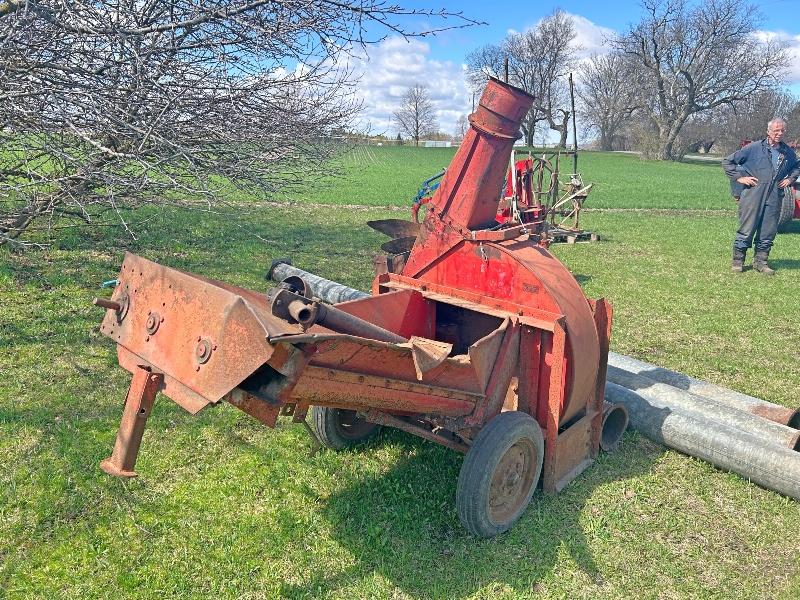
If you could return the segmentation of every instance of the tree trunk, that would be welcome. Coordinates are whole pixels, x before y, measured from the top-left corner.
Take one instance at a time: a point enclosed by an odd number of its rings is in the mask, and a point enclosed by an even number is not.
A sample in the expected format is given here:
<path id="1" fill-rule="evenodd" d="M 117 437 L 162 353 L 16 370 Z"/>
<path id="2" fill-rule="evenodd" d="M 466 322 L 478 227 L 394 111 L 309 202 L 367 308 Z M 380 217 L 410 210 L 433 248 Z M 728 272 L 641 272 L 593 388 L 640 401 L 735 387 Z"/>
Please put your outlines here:
<path id="1" fill-rule="evenodd" d="M 613 135 L 609 135 L 609 132 L 605 129 L 601 129 L 600 136 L 600 150 L 609 151 L 613 150 Z"/>
<path id="2" fill-rule="evenodd" d="M 564 122 L 559 130 L 560 135 L 560 139 L 559 146 L 563 148 L 567 148 L 568 128 L 568 120 L 566 118 Z"/>

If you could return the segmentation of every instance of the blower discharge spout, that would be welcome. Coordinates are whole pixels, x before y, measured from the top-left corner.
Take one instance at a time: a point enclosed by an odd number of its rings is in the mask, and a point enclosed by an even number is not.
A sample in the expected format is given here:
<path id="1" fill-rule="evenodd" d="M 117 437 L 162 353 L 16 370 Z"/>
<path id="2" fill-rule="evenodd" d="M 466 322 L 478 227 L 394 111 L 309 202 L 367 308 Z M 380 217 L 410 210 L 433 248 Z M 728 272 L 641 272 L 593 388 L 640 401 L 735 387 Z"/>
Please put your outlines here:
<path id="1" fill-rule="evenodd" d="M 434 244 L 439 250 L 455 240 L 469 235 L 470 231 L 483 229 L 493 225 L 514 142 L 519 138 L 519 128 L 535 97 L 520 89 L 491 77 L 475 112 L 469 116 L 470 126 L 435 195 L 405 269 L 404 275 L 414 275 L 424 268 Z"/>

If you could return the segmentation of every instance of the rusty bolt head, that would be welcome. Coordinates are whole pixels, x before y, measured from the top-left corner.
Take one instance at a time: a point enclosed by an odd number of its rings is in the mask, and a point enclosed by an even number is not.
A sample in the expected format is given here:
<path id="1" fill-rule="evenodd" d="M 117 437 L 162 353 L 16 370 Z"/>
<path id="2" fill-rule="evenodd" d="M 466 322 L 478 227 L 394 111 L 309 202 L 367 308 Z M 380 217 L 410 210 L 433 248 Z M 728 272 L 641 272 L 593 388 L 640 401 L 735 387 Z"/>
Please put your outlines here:
<path id="1" fill-rule="evenodd" d="M 146 323 L 146 329 L 148 333 L 152 335 L 157 331 L 162 320 L 158 313 L 152 312 L 148 317 Z"/>
<path id="2" fill-rule="evenodd" d="M 199 364 L 203 364 L 207 362 L 210 358 L 212 353 L 212 344 L 208 339 L 202 338 L 201 339 L 196 346 L 195 352 L 195 356 L 196 360 Z"/>

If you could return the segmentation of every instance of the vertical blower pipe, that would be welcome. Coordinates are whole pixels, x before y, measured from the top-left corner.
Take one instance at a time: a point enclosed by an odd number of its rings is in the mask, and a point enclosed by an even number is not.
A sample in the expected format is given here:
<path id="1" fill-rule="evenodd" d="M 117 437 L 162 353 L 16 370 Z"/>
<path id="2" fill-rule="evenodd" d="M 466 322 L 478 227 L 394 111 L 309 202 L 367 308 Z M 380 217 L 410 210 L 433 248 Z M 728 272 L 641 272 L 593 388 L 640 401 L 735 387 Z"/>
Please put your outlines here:
<path id="1" fill-rule="evenodd" d="M 479 101 L 477 110 L 469 116 L 470 127 L 445 174 L 433 200 L 433 211 L 439 215 L 447 215 L 448 223 L 467 230 L 480 229 L 493 224 L 513 144 L 519 137 L 519 129 L 522 121 L 532 105 L 534 98 L 527 92 L 491 77 Z"/>
<path id="2" fill-rule="evenodd" d="M 607 381 L 605 389 L 605 399 L 609 402 L 623 404 L 627 409 L 632 427 L 650 439 L 686 454 L 706 461 L 722 469 L 733 472 L 762 486 L 800 501 L 800 454 L 779 445 L 765 445 L 762 439 L 719 422 L 696 418 L 680 409 L 656 406 L 634 391 Z"/>

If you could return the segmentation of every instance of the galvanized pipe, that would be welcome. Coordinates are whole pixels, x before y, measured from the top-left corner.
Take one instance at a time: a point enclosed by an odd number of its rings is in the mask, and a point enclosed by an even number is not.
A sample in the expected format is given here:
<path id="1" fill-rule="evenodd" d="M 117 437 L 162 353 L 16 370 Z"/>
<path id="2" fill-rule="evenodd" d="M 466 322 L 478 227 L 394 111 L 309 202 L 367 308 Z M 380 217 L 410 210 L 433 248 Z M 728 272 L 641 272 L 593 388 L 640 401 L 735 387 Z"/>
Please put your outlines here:
<path id="1" fill-rule="evenodd" d="M 722 469 L 733 472 L 762 486 L 800 501 L 800 454 L 784 447 L 772 444 L 765 444 L 763 440 L 738 429 L 717 421 L 702 419 L 681 409 L 658 404 L 634 391 L 608 381 L 605 388 L 606 401 L 624 404 L 629 414 L 631 426 L 649 438 L 686 454 L 709 462 Z"/>
<path id="2" fill-rule="evenodd" d="M 740 410 L 706 397 L 702 397 L 683 390 L 616 367 L 609 364 L 607 372 L 607 381 L 630 389 L 659 406 L 682 410 L 700 420 L 719 422 L 746 432 L 767 442 L 777 444 L 796 451 L 800 442 L 800 431 L 760 417 L 748 412 Z"/>
<path id="3" fill-rule="evenodd" d="M 301 277 L 310 288 L 313 295 L 328 303 L 334 304 L 364 298 L 370 295 L 366 293 L 333 281 L 328 280 L 293 266 L 287 262 L 276 261 L 268 272 L 267 277 L 279 282 L 291 276 Z"/>
<path id="4" fill-rule="evenodd" d="M 609 351 L 608 364 L 632 373 L 642 375 L 654 381 L 672 386 L 702 397 L 710 398 L 716 401 L 790 427 L 800 430 L 800 409 L 792 409 L 781 406 L 704 381 L 639 360 Z"/>

